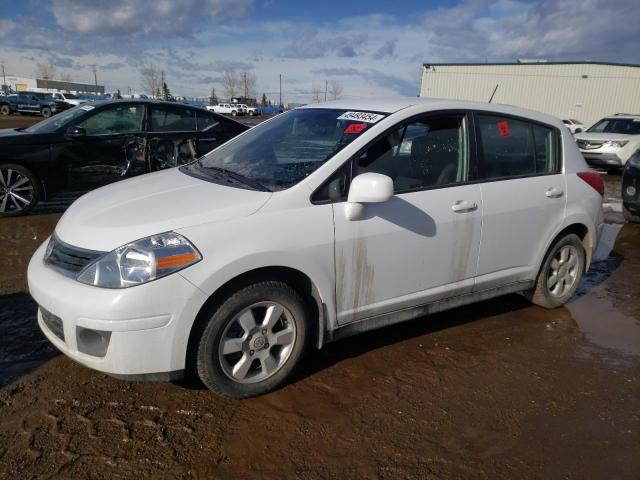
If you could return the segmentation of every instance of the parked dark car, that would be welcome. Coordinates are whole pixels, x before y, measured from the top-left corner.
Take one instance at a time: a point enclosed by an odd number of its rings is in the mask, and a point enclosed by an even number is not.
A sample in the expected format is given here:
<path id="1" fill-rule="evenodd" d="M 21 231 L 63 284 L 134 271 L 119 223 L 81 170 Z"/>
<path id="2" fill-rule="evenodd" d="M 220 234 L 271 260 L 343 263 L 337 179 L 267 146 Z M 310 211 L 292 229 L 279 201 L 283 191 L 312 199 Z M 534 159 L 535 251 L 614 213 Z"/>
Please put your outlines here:
<path id="1" fill-rule="evenodd" d="M 80 105 L 27 128 L 0 130 L 0 216 L 18 215 L 31 209 L 42 199 L 50 198 L 61 192 L 75 192 L 79 194 L 122 179 L 188 163 L 249 128 L 221 115 L 194 107 L 174 103 L 139 100 L 116 100 Z"/>
<path id="2" fill-rule="evenodd" d="M 0 99 L 0 114 L 5 115 L 20 113 L 36 114 L 48 118 L 55 114 L 63 111 L 72 107 L 72 105 L 61 100 L 57 100 L 49 93 L 24 91 L 9 95 Z"/>
<path id="3" fill-rule="evenodd" d="M 629 222 L 640 223 L 640 152 L 636 152 L 628 161 L 623 171 L 622 184 L 623 212 L 625 217 Z"/>

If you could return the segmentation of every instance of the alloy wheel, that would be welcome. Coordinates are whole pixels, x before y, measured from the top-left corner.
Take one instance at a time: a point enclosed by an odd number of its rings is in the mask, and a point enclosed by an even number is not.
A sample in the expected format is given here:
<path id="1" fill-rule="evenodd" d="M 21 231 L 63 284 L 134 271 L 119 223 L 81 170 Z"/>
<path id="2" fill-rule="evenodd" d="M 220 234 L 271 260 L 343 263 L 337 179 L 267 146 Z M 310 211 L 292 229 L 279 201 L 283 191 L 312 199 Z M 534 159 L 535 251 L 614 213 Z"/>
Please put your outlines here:
<path id="1" fill-rule="evenodd" d="M 568 293 L 576 282 L 577 278 L 579 265 L 578 258 L 578 252 L 576 248 L 571 245 L 565 245 L 558 251 L 551 262 L 549 270 L 549 275 L 547 279 L 547 287 L 552 295 L 556 297 L 562 297 Z"/>
<path id="2" fill-rule="evenodd" d="M 16 170 L 8 168 L 0 169 L 0 213 L 17 213 L 29 207 L 34 200 L 35 196 L 34 187 L 30 178 Z"/>
<path id="3" fill-rule="evenodd" d="M 296 339 L 296 326 L 292 314 L 281 304 L 274 302 L 260 302 L 245 308 L 228 323 L 221 337 L 218 348 L 219 361 L 223 371 L 231 379 L 242 384 L 260 382 L 272 376 L 282 368 L 287 361 L 293 349 Z"/>

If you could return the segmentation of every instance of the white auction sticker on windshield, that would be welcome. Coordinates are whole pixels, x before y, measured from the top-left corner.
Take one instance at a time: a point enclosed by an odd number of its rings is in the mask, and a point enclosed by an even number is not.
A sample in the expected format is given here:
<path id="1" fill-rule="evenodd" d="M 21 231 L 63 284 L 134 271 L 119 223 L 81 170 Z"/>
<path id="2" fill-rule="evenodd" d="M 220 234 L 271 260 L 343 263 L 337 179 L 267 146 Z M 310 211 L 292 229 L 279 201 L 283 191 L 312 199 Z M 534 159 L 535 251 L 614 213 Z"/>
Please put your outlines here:
<path id="1" fill-rule="evenodd" d="M 83 105 L 85 106 L 81 106 L 80 109 L 87 111 L 89 111 L 95 108 L 94 106 L 88 105 Z"/>
<path id="2" fill-rule="evenodd" d="M 370 123 L 375 123 L 384 118 L 385 116 L 380 114 L 365 112 L 348 111 L 339 116 L 337 120 L 349 120 Z"/>

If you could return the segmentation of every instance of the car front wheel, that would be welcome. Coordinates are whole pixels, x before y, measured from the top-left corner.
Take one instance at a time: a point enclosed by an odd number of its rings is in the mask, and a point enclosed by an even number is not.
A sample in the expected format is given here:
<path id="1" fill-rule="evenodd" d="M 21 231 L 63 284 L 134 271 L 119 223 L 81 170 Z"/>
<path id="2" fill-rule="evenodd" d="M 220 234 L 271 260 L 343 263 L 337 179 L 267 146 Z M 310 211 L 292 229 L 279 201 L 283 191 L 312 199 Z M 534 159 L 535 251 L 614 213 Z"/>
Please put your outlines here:
<path id="1" fill-rule="evenodd" d="M 263 281 L 244 287 L 228 297 L 209 316 L 199 337 L 196 356 L 197 373 L 203 383 L 214 392 L 230 398 L 239 399 L 263 394 L 282 386 L 291 375 L 306 349 L 309 317 L 305 302 L 295 290 L 285 283 L 278 281 Z"/>
<path id="2" fill-rule="evenodd" d="M 574 234 L 568 234 L 555 242 L 548 251 L 533 289 L 527 293 L 528 299 L 533 303 L 545 308 L 555 308 L 561 306 L 567 302 L 575 292 L 579 284 L 585 269 L 585 250 L 579 237 Z"/>
<path id="3" fill-rule="evenodd" d="M 26 213 L 35 206 L 39 198 L 40 192 L 39 184 L 35 176 L 28 170 L 20 165 L 8 164 L 0 164 L 0 217 L 14 216 Z"/>
<path id="4" fill-rule="evenodd" d="M 45 118 L 49 118 L 52 114 L 52 112 L 50 108 L 48 107 L 43 107 L 41 110 L 41 115 Z"/>
<path id="5" fill-rule="evenodd" d="M 6 116 L 10 114 L 11 113 L 10 108 L 8 105 L 3 105 L 1 106 L 0 107 L 0 114 L 4 116 Z"/>

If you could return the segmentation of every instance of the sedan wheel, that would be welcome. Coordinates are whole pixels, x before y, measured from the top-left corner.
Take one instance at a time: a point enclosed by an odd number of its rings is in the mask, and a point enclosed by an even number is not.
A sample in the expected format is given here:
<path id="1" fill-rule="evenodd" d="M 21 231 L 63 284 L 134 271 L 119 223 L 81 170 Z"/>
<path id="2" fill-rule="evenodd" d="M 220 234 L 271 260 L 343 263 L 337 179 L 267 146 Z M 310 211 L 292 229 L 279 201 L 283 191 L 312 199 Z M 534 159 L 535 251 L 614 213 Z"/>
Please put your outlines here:
<path id="1" fill-rule="evenodd" d="M 211 304 L 208 311 L 203 313 L 192 334 L 195 350 L 192 364 L 201 381 L 214 392 L 235 399 L 245 398 L 266 393 L 284 384 L 299 362 L 309 340 L 308 323 L 310 319 L 307 304 L 291 286 L 281 281 L 265 280 L 248 285 L 233 292 L 220 303 Z"/>
<path id="2" fill-rule="evenodd" d="M 18 215 L 27 211 L 32 207 L 37 199 L 37 188 L 33 179 L 29 172 L 22 168 L 17 166 L 9 166 L 5 165 L 0 167 L 0 216 Z"/>
<path id="3" fill-rule="evenodd" d="M 240 383 L 255 383 L 271 377 L 285 364 L 291 353 L 296 337 L 296 327 L 291 313 L 281 304 L 270 302 L 264 302 L 252 305 L 241 312 L 228 324 L 221 338 L 218 350 L 220 363 L 225 374 L 231 379 Z"/>
<path id="4" fill-rule="evenodd" d="M 567 302 L 575 292 L 579 284 L 585 269 L 586 253 L 581 239 L 576 234 L 569 234 L 556 240 L 547 253 L 541 267 L 533 288 L 526 293 L 527 298 L 535 304 L 547 308 L 556 308 Z"/>
<path id="5" fill-rule="evenodd" d="M 575 247 L 571 245 L 564 245 L 556 254 L 551 262 L 547 282 L 547 286 L 551 294 L 556 297 L 563 297 L 572 288 L 576 281 L 579 269 L 578 260 L 578 253 Z"/>
<path id="6" fill-rule="evenodd" d="M 0 114 L 5 116 L 10 114 L 10 107 L 7 105 L 3 105 L 1 106 L 0 107 Z"/>

